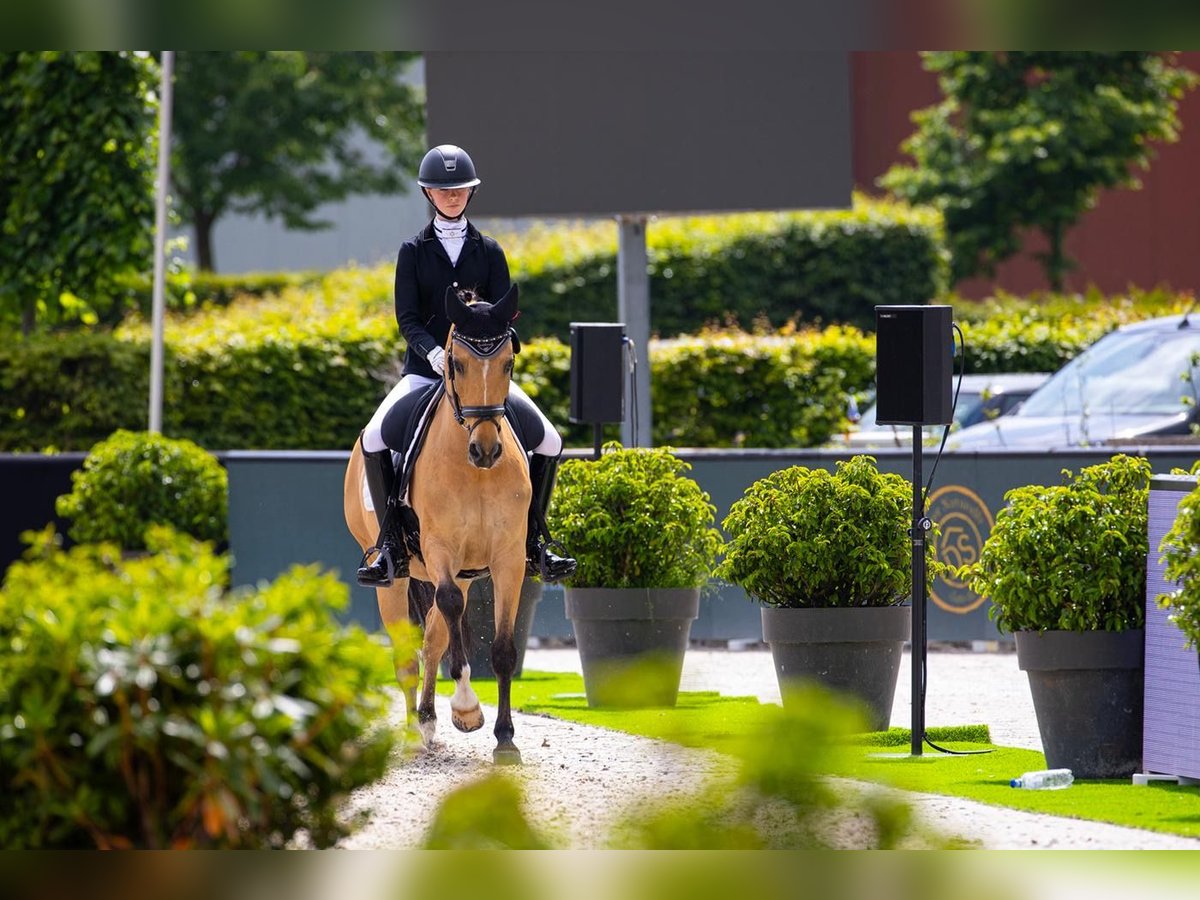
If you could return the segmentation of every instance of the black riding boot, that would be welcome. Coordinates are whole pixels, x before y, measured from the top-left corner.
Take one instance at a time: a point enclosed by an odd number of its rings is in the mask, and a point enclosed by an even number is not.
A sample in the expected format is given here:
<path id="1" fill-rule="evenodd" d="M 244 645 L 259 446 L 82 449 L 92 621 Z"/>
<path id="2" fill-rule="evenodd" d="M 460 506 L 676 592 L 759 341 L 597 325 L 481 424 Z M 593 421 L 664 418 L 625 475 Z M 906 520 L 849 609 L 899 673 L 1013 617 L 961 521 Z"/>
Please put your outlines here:
<path id="1" fill-rule="evenodd" d="M 357 583 L 366 587 L 389 587 L 396 577 L 408 577 L 408 556 L 404 542 L 398 498 L 394 497 L 396 479 L 390 451 L 370 452 L 363 449 L 365 479 L 381 526 L 376 546 L 367 550 L 357 571 Z M 373 552 L 374 560 L 367 564 Z"/>
<path id="2" fill-rule="evenodd" d="M 556 554 L 550 547 L 557 547 L 565 553 L 565 548 L 550 538 L 545 520 L 556 478 L 560 458 L 531 454 L 530 471 L 532 490 L 527 548 L 527 574 L 541 576 L 545 582 L 555 582 L 571 576 L 576 570 L 577 562 L 573 557 Z"/>

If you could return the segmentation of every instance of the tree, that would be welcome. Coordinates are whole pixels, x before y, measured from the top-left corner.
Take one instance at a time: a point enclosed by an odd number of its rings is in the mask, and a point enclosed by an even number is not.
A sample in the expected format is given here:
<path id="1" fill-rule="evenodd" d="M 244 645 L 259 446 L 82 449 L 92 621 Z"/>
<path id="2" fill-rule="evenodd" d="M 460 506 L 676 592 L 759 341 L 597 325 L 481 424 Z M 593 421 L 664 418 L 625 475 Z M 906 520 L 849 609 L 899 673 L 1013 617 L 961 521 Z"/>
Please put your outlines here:
<path id="1" fill-rule="evenodd" d="M 906 200 L 937 206 L 944 214 L 955 280 L 977 274 L 993 275 L 997 264 L 1021 250 L 1021 229 L 1041 229 L 1050 249 L 1038 257 L 1053 289 L 1061 291 L 1065 274 L 1074 266 L 1064 250 L 1066 233 L 1094 205 L 1102 188 L 1141 187 L 1134 170 L 1148 168 L 1153 154 L 1151 143 L 1179 140 L 1178 101 L 1197 81 L 1195 74 L 1174 64 L 1174 56 L 1148 52 L 953 52 L 923 53 L 926 69 L 937 73 L 944 100 L 913 115 L 918 130 L 901 145 L 916 165 L 894 165 L 878 183 Z"/>
<path id="2" fill-rule="evenodd" d="M 150 268 L 152 253 L 157 67 L 151 57 L 125 52 L 0 52 L 0 116 L 4 136 L 0 148 L 0 320 L 29 332 L 39 323 L 53 325 L 72 320 L 94 322 L 120 295 L 122 277 Z"/>
<path id="3" fill-rule="evenodd" d="M 214 268 L 212 228 L 226 212 L 257 213 L 282 220 L 288 228 L 316 230 L 329 225 L 309 215 L 321 204 L 359 193 L 394 193 L 404 190 L 422 150 L 424 117 L 422 99 L 413 87 L 399 80 L 415 53 L 389 52 L 213 52 L 181 51 L 176 54 L 173 182 L 179 212 L 193 227 L 198 265 L 203 271 Z M 355 138 L 364 134 L 384 149 L 383 158 L 373 162 Z"/>

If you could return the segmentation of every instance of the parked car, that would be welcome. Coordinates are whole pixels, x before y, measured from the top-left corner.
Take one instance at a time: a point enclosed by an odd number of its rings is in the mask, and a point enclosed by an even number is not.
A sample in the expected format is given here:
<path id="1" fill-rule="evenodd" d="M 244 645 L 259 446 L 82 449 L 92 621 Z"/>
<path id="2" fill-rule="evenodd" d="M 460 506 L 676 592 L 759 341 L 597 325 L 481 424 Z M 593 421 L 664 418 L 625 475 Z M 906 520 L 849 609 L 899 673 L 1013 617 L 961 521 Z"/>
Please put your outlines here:
<path id="1" fill-rule="evenodd" d="M 952 430 L 962 429 L 1009 414 L 1049 377 L 1048 373 L 1007 373 L 999 374 L 965 375 L 959 389 Z M 863 411 L 855 429 L 835 440 L 833 445 L 861 450 L 909 446 L 912 439 L 912 426 L 882 425 L 876 422 L 876 404 L 872 403 Z M 944 426 L 934 425 L 924 427 L 924 444 L 941 442 Z"/>
<path id="2" fill-rule="evenodd" d="M 1186 314 L 1141 321 L 1110 332 L 1055 373 L 1012 414 L 953 433 L 946 449 L 977 449 L 1003 447 L 1038 449 L 1145 441 L 1154 437 L 1191 434 L 1198 415 L 1198 367 L 1200 363 L 1200 317 L 1192 324 Z"/>

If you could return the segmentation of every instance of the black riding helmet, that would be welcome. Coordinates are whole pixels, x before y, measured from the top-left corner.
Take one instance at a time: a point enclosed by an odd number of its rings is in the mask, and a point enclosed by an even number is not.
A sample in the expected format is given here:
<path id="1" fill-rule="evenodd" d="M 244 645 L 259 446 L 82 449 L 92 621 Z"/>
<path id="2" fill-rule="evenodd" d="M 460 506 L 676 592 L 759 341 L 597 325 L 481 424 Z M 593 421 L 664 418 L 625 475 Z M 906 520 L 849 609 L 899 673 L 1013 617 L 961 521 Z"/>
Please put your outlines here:
<path id="1" fill-rule="evenodd" d="M 482 182 L 478 177 L 472 160 L 465 150 L 455 145 L 443 144 L 430 149 L 425 155 L 419 167 L 418 182 L 428 201 L 443 218 L 451 220 L 462 218 L 477 186 Z M 459 216 L 448 216 L 439 209 L 429 193 L 430 188 L 445 189 L 470 188 L 471 192 Z"/>
<path id="2" fill-rule="evenodd" d="M 449 144 L 443 144 L 428 150 L 419 166 L 418 183 L 423 189 L 430 188 L 448 189 L 474 187 L 481 183 L 470 156 L 460 147 Z"/>

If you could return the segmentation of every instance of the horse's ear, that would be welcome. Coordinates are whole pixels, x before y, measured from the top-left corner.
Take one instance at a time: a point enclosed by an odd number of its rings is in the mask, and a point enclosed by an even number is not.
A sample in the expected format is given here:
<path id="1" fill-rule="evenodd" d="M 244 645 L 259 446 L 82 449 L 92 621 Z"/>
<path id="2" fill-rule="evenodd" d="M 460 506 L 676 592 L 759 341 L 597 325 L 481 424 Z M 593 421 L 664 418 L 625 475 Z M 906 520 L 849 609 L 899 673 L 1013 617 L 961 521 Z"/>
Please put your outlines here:
<path id="1" fill-rule="evenodd" d="M 491 316 L 498 325 L 506 326 L 516 318 L 518 311 L 519 290 L 517 283 L 512 283 L 509 289 L 503 297 L 493 305 Z"/>

